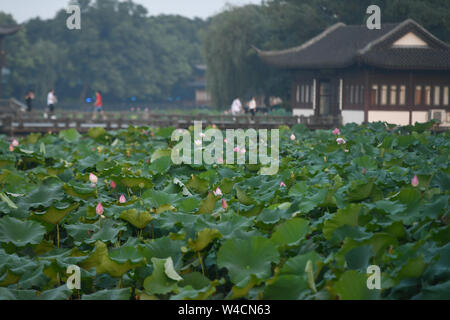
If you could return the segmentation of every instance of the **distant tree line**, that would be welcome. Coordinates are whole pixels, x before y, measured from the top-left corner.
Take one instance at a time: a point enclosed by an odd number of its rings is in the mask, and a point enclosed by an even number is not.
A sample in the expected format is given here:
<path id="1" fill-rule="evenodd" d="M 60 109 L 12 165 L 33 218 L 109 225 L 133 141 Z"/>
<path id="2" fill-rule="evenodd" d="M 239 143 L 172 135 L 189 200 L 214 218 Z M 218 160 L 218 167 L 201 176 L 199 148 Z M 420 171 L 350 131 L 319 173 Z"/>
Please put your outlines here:
<path id="1" fill-rule="evenodd" d="M 290 87 L 290 73 L 272 69 L 261 62 L 252 46 L 265 50 L 284 49 L 300 45 L 321 32 L 329 26 L 338 22 L 349 24 L 365 24 L 368 17 L 366 10 L 368 6 L 374 4 L 380 6 L 382 23 L 391 22 L 401 22 L 411 17 L 443 41 L 450 42 L 450 8 L 448 0 L 347 0 L 343 1 L 329 0 L 266 0 L 260 5 L 250 5 L 243 7 L 231 7 L 213 18 L 205 35 L 203 45 L 204 55 L 208 68 L 208 83 L 215 105 L 227 108 L 233 98 L 238 96 L 245 97 L 252 95 L 277 95 L 289 101 Z"/>
<path id="2" fill-rule="evenodd" d="M 157 16 L 149 16 L 146 8 L 130 1 L 124 2 L 117 0 L 80 0 L 81 16 L 81 30 L 68 30 L 65 23 L 69 16 L 64 9 L 60 10 L 54 18 L 49 20 L 33 19 L 26 22 L 19 33 L 5 40 L 7 55 L 6 67 L 11 71 L 3 88 L 3 97 L 22 97 L 28 89 L 34 89 L 43 103 L 47 92 L 51 88 L 55 88 L 57 95 L 65 99 L 79 102 L 93 95 L 95 90 L 103 92 L 106 100 L 118 101 L 132 97 L 142 101 L 161 101 L 173 96 L 174 91 L 181 90 L 191 80 L 194 65 L 202 63 L 200 32 L 205 29 L 208 22 L 201 19 L 190 19 L 180 16 L 161 15 Z M 11 16 L 0 12 L 0 24 L 11 24 L 16 23 Z"/>

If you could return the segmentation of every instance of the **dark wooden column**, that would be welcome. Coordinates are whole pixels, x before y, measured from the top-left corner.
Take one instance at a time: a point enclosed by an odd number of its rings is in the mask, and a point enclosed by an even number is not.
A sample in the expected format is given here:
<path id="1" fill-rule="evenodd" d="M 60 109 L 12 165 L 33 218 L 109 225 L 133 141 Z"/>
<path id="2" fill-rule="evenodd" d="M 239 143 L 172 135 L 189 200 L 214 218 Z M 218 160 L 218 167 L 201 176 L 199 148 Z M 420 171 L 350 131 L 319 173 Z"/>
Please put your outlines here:
<path id="1" fill-rule="evenodd" d="M 364 72 L 364 85 L 365 89 L 364 96 L 364 110 L 365 108 L 364 115 L 364 122 L 367 123 L 368 123 L 368 117 L 370 98 L 370 92 L 369 83 L 370 85 L 369 78 L 369 71 L 366 69 Z"/>

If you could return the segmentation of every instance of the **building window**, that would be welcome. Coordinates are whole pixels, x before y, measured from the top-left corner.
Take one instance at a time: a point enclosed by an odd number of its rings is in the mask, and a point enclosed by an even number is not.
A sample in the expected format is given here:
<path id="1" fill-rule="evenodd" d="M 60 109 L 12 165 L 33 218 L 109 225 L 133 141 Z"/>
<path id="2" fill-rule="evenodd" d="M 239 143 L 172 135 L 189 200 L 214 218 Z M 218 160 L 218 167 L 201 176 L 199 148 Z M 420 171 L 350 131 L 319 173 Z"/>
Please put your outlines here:
<path id="1" fill-rule="evenodd" d="M 303 84 L 301 87 L 301 103 L 304 103 L 305 101 L 305 87 Z"/>
<path id="2" fill-rule="evenodd" d="M 388 86 L 386 85 L 382 85 L 381 88 L 381 105 L 386 105 L 387 103 L 387 96 Z"/>
<path id="3" fill-rule="evenodd" d="M 406 87 L 405 85 L 401 85 L 400 87 L 399 98 L 399 105 L 405 105 L 406 101 Z"/>
<path id="4" fill-rule="evenodd" d="M 310 102 L 309 97 L 310 90 L 309 85 L 306 85 L 305 88 L 306 88 L 305 91 L 305 102 L 308 103 Z"/>
<path id="5" fill-rule="evenodd" d="M 397 103 L 397 86 L 395 85 L 391 85 L 390 88 L 390 105 L 396 105 Z"/>
<path id="6" fill-rule="evenodd" d="M 426 105 L 430 105 L 431 103 L 431 86 L 425 86 L 424 91 L 424 104 Z"/>
<path id="7" fill-rule="evenodd" d="M 443 88 L 443 105 L 447 106 L 448 104 L 449 106 L 449 87 L 447 86 Z"/>
<path id="8" fill-rule="evenodd" d="M 314 92 L 314 85 L 311 85 L 310 90 L 311 88 L 310 96 L 310 100 L 313 105 L 314 103 L 313 101 L 315 93 Z"/>
<path id="9" fill-rule="evenodd" d="M 422 91 L 422 87 L 420 86 L 416 86 L 415 93 L 415 105 L 421 105 L 421 99 Z"/>
<path id="10" fill-rule="evenodd" d="M 378 85 L 372 85 L 371 96 L 371 105 L 378 105 L 378 94 L 379 92 Z"/>
<path id="11" fill-rule="evenodd" d="M 440 105 L 440 86 L 435 86 L 434 89 L 434 105 L 436 106 Z"/>
<path id="12" fill-rule="evenodd" d="M 363 104 L 365 100 L 365 96 L 364 87 L 362 84 L 360 87 L 360 102 Z"/>
<path id="13" fill-rule="evenodd" d="M 354 104 L 354 87 L 352 84 L 350 87 L 350 104 Z"/>
<path id="14" fill-rule="evenodd" d="M 296 96 L 296 100 L 298 104 L 300 101 L 300 87 L 301 86 L 297 85 Z"/>

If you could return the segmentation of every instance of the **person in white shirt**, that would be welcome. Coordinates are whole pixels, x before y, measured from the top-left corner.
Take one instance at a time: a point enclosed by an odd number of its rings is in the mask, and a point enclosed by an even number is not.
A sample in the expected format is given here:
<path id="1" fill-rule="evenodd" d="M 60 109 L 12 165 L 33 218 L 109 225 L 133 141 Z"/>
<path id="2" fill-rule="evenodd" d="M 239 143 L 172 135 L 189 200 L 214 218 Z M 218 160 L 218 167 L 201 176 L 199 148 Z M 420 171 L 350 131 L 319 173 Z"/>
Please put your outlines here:
<path id="1" fill-rule="evenodd" d="M 232 115 L 236 115 L 242 112 L 242 104 L 239 97 L 237 97 L 233 102 L 231 107 L 231 111 Z"/>
<path id="2" fill-rule="evenodd" d="M 252 97 L 252 98 L 248 104 L 249 108 L 250 111 L 252 115 L 252 120 L 254 117 L 256 112 L 257 104 L 255 98 L 256 97 Z"/>
<path id="3" fill-rule="evenodd" d="M 54 89 L 51 89 L 48 94 L 47 99 L 47 104 L 49 112 L 52 115 L 54 112 L 54 107 L 57 102 L 57 98 L 54 93 Z M 52 118 L 54 117 L 53 115 Z"/>

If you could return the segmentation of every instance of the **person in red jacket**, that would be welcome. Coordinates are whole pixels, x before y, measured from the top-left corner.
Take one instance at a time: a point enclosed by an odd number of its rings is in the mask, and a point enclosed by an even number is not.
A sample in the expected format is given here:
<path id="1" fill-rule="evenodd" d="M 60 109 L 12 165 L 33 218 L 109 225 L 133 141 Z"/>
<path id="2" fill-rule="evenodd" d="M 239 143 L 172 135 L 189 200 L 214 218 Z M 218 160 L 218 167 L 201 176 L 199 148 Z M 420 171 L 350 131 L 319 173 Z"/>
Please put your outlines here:
<path id="1" fill-rule="evenodd" d="M 102 97 L 100 91 L 97 90 L 96 93 L 96 99 L 94 105 L 93 121 L 94 120 L 95 120 L 97 116 L 97 112 L 101 114 L 103 119 L 105 119 L 105 115 L 103 111 L 103 106 Z"/>

